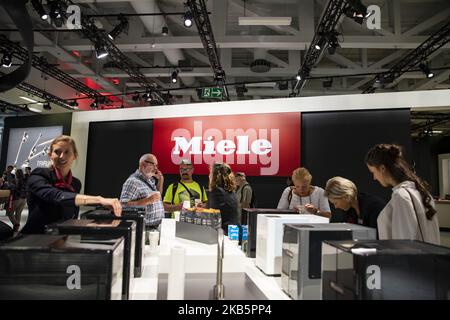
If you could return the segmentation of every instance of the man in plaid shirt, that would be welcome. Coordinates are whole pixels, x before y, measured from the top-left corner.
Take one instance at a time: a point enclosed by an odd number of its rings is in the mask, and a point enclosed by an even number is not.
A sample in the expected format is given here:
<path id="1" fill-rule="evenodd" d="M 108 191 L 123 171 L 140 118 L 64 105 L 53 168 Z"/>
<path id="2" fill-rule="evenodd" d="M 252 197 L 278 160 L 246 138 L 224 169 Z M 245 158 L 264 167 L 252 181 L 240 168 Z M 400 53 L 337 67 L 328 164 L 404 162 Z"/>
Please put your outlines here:
<path id="1" fill-rule="evenodd" d="M 131 206 L 146 206 L 146 215 L 145 219 L 146 225 L 146 229 L 157 229 L 164 217 L 164 208 L 161 196 L 163 189 L 164 178 L 162 174 L 158 169 L 158 159 L 152 154 L 144 154 L 139 161 L 139 168 L 132 174 L 128 178 L 123 185 L 121 194 L 120 201 Z"/>

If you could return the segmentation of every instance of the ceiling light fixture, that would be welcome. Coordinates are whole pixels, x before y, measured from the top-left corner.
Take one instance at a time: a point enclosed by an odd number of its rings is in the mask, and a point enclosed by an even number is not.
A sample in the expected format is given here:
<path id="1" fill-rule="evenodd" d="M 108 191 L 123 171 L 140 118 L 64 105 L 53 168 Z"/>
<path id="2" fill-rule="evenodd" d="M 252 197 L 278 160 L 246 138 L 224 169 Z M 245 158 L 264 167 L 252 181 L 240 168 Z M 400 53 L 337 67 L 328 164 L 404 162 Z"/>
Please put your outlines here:
<path id="1" fill-rule="evenodd" d="M 38 0 L 32 0 L 31 2 L 33 7 L 38 14 L 42 20 L 46 20 L 48 19 L 48 15 L 44 8 L 42 4 L 42 1 Z"/>
<path id="2" fill-rule="evenodd" d="M 193 18 L 192 14 L 190 10 L 187 10 L 183 16 L 183 18 L 184 22 L 183 22 L 185 27 L 190 28 L 192 26 L 193 22 Z"/>
<path id="3" fill-rule="evenodd" d="M 287 26 L 291 25 L 292 19 L 292 17 L 239 17 L 238 20 L 238 24 L 241 26 L 257 26 L 255 25 L 267 26 L 271 25 L 272 26 Z"/>
<path id="4" fill-rule="evenodd" d="M 102 59 L 108 56 L 108 51 L 100 44 L 96 44 L 95 46 L 95 50 L 97 59 Z"/>
<path id="5" fill-rule="evenodd" d="M 12 54 L 9 52 L 4 52 L 3 55 L 1 62 L 2 66 L 6 68 L 7 68 L 11 67 L 12 63 Z"/>
<path id="6" fill-rule="evenodd" d="M 115 40 L 119 34 L 123 32 L 127 29 L 129 25 L 128 21 L 124 16 L 120 15 L 118 18 L 120 22 L 119 23 L 119 24 L 114 27 L 112 31 L 108 33 L 108 37 L 112 40 Z"/>
<path id="7" fill-rule="evenodd" d="M 361 0 L 348 0 L 348 5 L 344 11 L 345 15 L 361 25 L 365 21 L 363 20 L 367 18 L 373 13 L 371 12 L 367 12 L 367 7 L 361 3 Z"/>
<path id="8" fill-rule="evenodd" d="M 178 79 L 178 70 L 174 70 L 171 75 L 171 82 L 173 83 L 177 83 Z"/>
<path id="9" fill-rule="evenodd" d="M 39 113 L 42 113 L 42 110 L 40 109 L 36 109 L 38 108 L 28 106 L 28 108 L 27 106 L 28 110 Z"/>
<path id="10" fill-rule="evenodd" d="M 30 102 L 33 103 L 37 103 L 37 101 L 33 99 L 29 98 L 25 96 L 19 96 L 20 98 Z"/>
<path id="11" fill-rule="evenodd" d="M 426 77 L 430 79 L 434 77 L 434 73 L 431 71 L 428 65 L 428 62 L 423 62 L 419 64 L 419 67 L 421 70 L 426 76 Z"/>

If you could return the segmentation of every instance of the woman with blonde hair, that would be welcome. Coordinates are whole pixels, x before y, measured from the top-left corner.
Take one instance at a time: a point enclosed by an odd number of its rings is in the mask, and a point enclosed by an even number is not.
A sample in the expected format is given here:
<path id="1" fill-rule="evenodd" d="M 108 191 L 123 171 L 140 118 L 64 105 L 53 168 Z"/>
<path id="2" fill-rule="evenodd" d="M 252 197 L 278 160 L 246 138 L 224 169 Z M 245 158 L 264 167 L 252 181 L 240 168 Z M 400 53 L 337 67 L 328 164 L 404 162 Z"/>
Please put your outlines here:
<path id="1" fill-rule="evenodd" d="M 336 176 L 327 181 L 325 189 L 325 195 L 335 208 L 344 212 L 344 220 L 338 222 L 344 222 L 363 225 L 368 227 L 377 228 L 377 219 L 380 212 L 385 207 L 385 202 L 376 196 L 364 193 L 358 192 L 357 188 L 353 182 L 343 177 Z"/>
<path id="2" fill-rule="evenodd" d="M 294 186 L 286 188 L 283 192 L 277 207 L 279 209 L 297 209 L 301 213 L 307 213 L 319 215 L 326 217 L 331 217 L 331 212 L 328 200 L 324 194 L 324 189 L 320 188 L 321 187 L 311 185 L 312 176 L 306 168 L 301 167 L 294 170 L 292 174 L 292 181 Z"/>
<path id="3" fill-rule="evenodd" d="M 54 223 L 78 218 L 79 207 L 83 205 L 99 205 L 110 207 L 113 211 L 115 215 L 120 215 L 122 209 L 119 200 L 80 194 L 81 186 L 81 182 L 76 178 L 72 176 L 71 167 L 78 154 L 75 142 L 71 137 L 64 135 L 60 135 L 51 142 L 48 155 L 52 163 L 51 168 L 37 168 L 33 170 L 27 182 L 28 192 L 27 198 L 29 213 L 27 222 L 21 232 L 29 234 L 41 233 L 45 233 L 45 226 Z"/>
<path id="4" fill-rule="evenodd" d="M 238 215 L 238 203 L 236 193 L 234 192 L 235 188 L 235 179 L 232 171 L 228 164 L 224 163 L 216 163 L 210 166 L 209 182 L 210 194 L 208 197 L 208 208 L 218 209 L 221 211 L 222 227 L 226 236 L 228 233 L 228 225 L 236 225 L 240 226 L 240 218 Z"/>

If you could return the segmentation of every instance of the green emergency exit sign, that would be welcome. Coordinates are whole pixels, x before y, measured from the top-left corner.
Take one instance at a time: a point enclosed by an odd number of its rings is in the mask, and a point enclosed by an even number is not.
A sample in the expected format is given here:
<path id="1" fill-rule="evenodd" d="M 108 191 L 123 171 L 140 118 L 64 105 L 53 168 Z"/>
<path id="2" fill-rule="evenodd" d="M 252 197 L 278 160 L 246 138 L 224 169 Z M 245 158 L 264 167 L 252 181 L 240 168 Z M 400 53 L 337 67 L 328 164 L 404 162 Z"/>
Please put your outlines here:
<path id="1" fill-rule="evenodd" d="M 206 98 L 204 99 L 213 98 L 221 99 L 223 96 L 223 89 L 218 87 L 213 87 L 209 88 L 202 88 L 201 91 L 200 98 Z"/>

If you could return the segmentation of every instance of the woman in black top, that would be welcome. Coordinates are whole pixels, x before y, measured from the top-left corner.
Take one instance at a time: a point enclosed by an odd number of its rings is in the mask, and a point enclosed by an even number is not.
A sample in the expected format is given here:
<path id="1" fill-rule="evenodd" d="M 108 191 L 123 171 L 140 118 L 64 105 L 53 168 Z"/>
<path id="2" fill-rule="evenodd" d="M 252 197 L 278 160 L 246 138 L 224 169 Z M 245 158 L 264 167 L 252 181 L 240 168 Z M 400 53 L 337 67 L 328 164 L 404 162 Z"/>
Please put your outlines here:
<path id="1" fill-rule="evenodd" d="M 228 225 L 235 225 L 240 226 L 238 215 L 238 204 L 237 197 L 234 191 L 235 189 L 235 183 L 234 176 L 229 166 L 225 163 L 221 164 L 216 163 L 210 167 L 209 183 L 210 191 L 210 195 L 208 198 L 208 208 L 218 209 L 221 211 L 222 227 L 225 235 L 228 235 Z"/>
<path id="2" fill-rule="evenodd" d="M 345 222 L 362 225 L 373 228 L 377 228 L 377 220 L 378 216 L 386 204 L 382 199 L 372 195 L 358 192 L 354 183 L 347 179 L 340 177 L 333 177 L 326 182 L 325 195 L 334 206 L 344 212 L 344 217 L 341 219 L 332 219 L 336 217 L 331 217 L 331 222 Z"/>
<path id="3" fill-rule="evenodd" d="M 73 161 L 77 158 L 78 154 L 76 147 L 75 142 L 71 137 L 62 135 L 54 139 L 50 146 L 49 157 L 52 162 L 52 167 L 48 168 L 38 168 L 34 170 L 27 181 L 28 193 L 27 199 L 29 212 L 27 222 L 21 232 L 29 234 L 32 233 L 44 233 L 46 225 L 70 219 L 77 219 L 80 205 L 87 205 L 98 204 L 112 208 L 114 214 L 121 215 L 121 206 L 118 199 L 114 199 L 104 198 L 100 196 L 92 196 L 79 194 L 81 187 L 81 182 L 76 178 L 72 176 L 71 168 Z"/>

